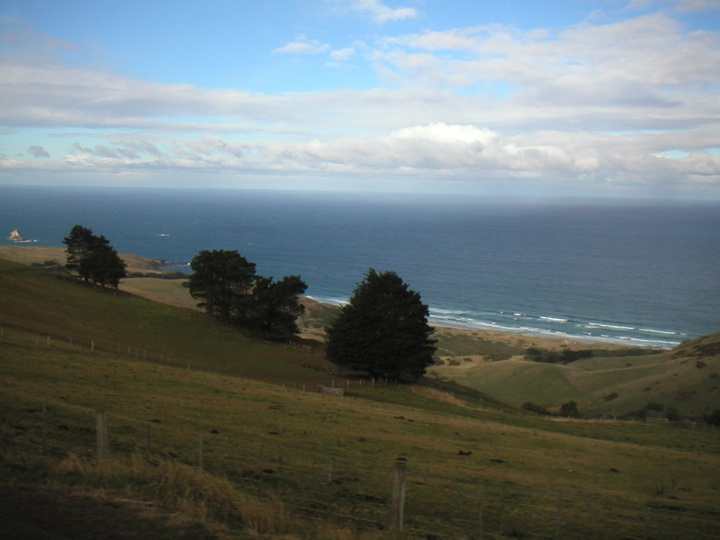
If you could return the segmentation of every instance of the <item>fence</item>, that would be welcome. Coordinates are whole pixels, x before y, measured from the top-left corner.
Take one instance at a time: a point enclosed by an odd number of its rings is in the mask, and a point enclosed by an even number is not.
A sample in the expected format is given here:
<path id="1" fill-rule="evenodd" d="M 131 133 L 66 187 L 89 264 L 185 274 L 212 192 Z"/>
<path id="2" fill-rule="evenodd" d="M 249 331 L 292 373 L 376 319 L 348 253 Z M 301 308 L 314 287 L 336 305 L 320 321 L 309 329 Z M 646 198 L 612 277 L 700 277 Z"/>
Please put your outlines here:
<path id="1" fill-rule="evenodd" d="M 402 460 L 387 464 L 306 451 L 293 447 L 243 440 L 222 434 L 185 429 L 99 411 L 63 402 L 38 399 L 7 390 L 0 395 L 0 432 L 3 448 L 60 459 L 70 454 L 89 460 L 122 460 L 141 453 L 146 459 L 173 460 L 228 479 L 242 492 L 250 496 L 282 503 L 288 512 L 367 529 L 399 529 L 415 537 L 436 538 L 500 538 L 513 537 L 536 538 L 717 538 L 718 516 L 704 516 L 677 509 L 626 504 L 589 497 L 583 498 L 474 477 L 459 478 L 430 473 Z"/>
<path id="2" fill-rule="evenodd" d="M 485 479 L 477 475 L 460 478 L 431 473 L 408 462 L 375 462 L 307 451 L 294 447 L 261 443 L 217 433 L 170 426 L 154 421 L 98 412 L 75 404 L 26 395 L 15 389 L 5 389 L 0 396 L 0 441 L 4 447 L 60 459 L 70 454 L 90 460 L 126 459 L 136 454 L 184 463 L 230 480 L 239 490 L 251 496 L 281 502 L 290 512 L 371 529 L 398 528 L 416 536 L 444 538 L 490 538 L 513 537 L 538 538 L 717 538 L 718 514 L 705 516 L 667 507 L 623 504 L 613 500 L 578 497 Z M 53 337 L 19 332 L 25 346 L 108 354 L 184 367 L 164 355 L 155 355 L 133 347 Z M 0 330 L 0 343 L 18 343 L 17 335 Z M 343 381 L 343 385 L 332 383 L 331 387 L 361 385 L 362 381 Z"/>

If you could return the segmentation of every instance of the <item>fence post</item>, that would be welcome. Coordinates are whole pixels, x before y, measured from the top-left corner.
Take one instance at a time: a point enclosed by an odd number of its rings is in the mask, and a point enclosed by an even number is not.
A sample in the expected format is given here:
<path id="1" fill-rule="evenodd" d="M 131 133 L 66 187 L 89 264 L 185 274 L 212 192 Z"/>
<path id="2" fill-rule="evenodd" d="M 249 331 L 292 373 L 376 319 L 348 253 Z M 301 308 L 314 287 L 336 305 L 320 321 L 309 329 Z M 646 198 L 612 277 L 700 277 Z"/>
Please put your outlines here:
<path id="1" fill-rule="evenodd" d="M 262 498 L 263 477 L 264 465 L 264 445 L 261 445 L 258 466 L 258 498 Z"/>
<path id="2" fill-rule="evenodd" d="M 478 538 L 482 540 L 483 532 L 483 484 L 481 479 L 478 483 Z"/>
<path id="3" fill-rule="evenodd" d="M 328 494 L 327 513 L 330 514 L 332 513 L 333 505 L 333 496 L 334 468 L 335 456 L 330 457 L 327 486 L 328 490 Z"/>
<path id="4" fill-rule="evenodd" d="M 47 413 L 47 405 L 46 401 L 42 401 L 42 426 L 43 448 L 43 455 L 48 455 L 48 436 Z"/>
<path id="5" fill-rule="evenodd" d="M 392 506 L 391 511 L 391 529 L 400 531 L 403 530 L 403 520 L 405 497 L 406 475 L 406 462 L 397 459 L 394 466 L 393 475 Z"/>
<path id="6" fill-rule="evenodd" d="M 643 538 L 649 538 L 651 526 L 651 507 L 647 506 L 649 507 L 645 507 L 644 514 L 644 525 Z"/>
<path id="7" fill-rule="evenodd" d="M 561 538 L 561 528 L 562 520 L 561 522 L 562 500 L 562 495 L 558 494 L 557 497 L 556 508 L 555 531 L 555 538 L 557 539 Z"/>
<path id="8" fill-rule="evenodd" d="M 105 461 L 108 457 L 109 450 L 107 424 L 105 412 L 101 410 L 97 412 L 96 421 L 97 440 L 98 452 L 98 460 L 101 462 Z"/>

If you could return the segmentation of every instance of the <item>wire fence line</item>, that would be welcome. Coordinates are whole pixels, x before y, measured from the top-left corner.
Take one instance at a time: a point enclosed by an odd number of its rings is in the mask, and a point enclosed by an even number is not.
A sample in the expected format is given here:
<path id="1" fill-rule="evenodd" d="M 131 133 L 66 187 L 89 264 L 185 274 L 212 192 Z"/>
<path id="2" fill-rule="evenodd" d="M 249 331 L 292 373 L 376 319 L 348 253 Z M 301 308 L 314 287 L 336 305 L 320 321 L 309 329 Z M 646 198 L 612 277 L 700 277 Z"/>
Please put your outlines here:
<path id="1" fill-rule="evenodd" d="M 0 344 L 11 344 L 69 352 L 102 354 L 121 359 L 129 359 L 162 365 L 170 367 L 213 373 L 220 373 L 200 364 L 176 359 L 173 355 L 160 353 L 127 343 L 123 340 L 96 340 L 88 338 L 80 339 L 66 336 L 50 335 L 33 329 L 0 327 Z M 341 377 L 338 373 L 337 379 L 332 380 L 333 374 L 327 373 L 324 381 L 313 383 L 283 382 L 281 387 L 341 396 L 355 388 L 365 388 L 379 386 L 394 386 L 399 382 L 386 379 L 373 379 Z M 666 424 L 672 422 L 667 418 L 648 416 L 640 418 L 611 415 L 589 418 L 543 414 L 536 413 L 531 417 L 549 422 L 572 423 L 586 423 Z M 683 418 L 675 421 L 681 421 L 686 427 L 694 429 L 717 430 L 714 424 L 691 418 Z M 284 345 L 305 352 L 311 351 L 307 346 L 288 343 Z"/>
<path id="2" fill-rule="evenodd" d="M 0 344 L 24 346 L 38 349 L 59 351 L 82 354 L 98 354 L 120 359 L 136 360 L 176 368 L 221 374 L 218 370 L 210 369 L 200 363 L 179 359 L 170 354 L 159 353 L 146 347 L 129 344 L 124 340 L 96 339 L 57 335 L 26 328 L 13 328 L 5 326 L 0 328 Z M 323 382 L 305 383 L 283 382 L 281 386 L 300 390 L 316 392 L 321 391 L 321 387 L 328 389 L 324 392 L 337 395 L 343 395 L 343 391 L 358 388 L 398 385 L 397 381 L 386 379 L 375 379 L 369 380 L 360 377 L 350 378 L 323 369 L 325 375 Z M 286 348 L 290 348 L 307 353 L 313 350 L 307 346 L 290 342 L 280 345 Z"/>
<path id="3" fill-rule="evenodd" d="M 401 529 L 415 536 L 429 538 L 652 538 L 717 538 L 720 515 L 703 515 L 663 506 L 624 504 L 612 500 L 575 496 L 474 476 L 460 478 L 436 473 L 402 460 L 389 463 L 332 455 L 202 430 L 185 428 L 105 412 L 58 400 L 36 399 L 12 388 L 0 392 L 0 434 L 4 448 L 61 459 L 74 455 L 87 460 L 127 459 L 138 454 L 149 460 L 160 459 L 182 463 L 228 480 L 247 496 L 282 503 L 289 513 L 370 529 Z"/>

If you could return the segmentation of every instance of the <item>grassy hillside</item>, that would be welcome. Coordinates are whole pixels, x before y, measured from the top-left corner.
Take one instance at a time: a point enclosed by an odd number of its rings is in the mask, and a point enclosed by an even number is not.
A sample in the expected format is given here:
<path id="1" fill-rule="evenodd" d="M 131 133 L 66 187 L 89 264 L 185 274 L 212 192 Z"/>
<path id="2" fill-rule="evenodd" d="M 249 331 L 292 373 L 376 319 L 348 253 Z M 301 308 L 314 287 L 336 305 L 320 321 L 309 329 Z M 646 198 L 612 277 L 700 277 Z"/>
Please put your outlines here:
<path id="1" fill-rule="evenodd" d="M 313 384 L 330 383 L 332 376 L 321 369 L 327 368 L 319 349 L 299 350 L 287 346 L 260 342 L 252 339 L 232 328 L 215 324 L 200 312 L 183 310 L 117 291 L 104 290 L 82 283 L 59 278 L 16 263 L 0 260 L 0 306 L 0 326 L 51 337 L 53 341 L 88 348 L 92 345 L 99 351 L 171 363 L 201 369 L 210 369 L 230 375 L 242 376 L 281 383 L 286 382 Z M 306 365 L 320 369 L 307 369 Z"/>
<path id="2" fill-rule="evenodd" d="M 720 333 L 711 336 L 683 344 L 670 351 L 644 356 L 589 358 L 565 365 L 537 363 L 523 360 L 511 360 L 492 362 L 484 361 L 438 366 L 432 371 L 437 375 L 482 391 L 501 400 L 518 406 L 526 402 L 532 402 L 549 409 L 557 409 L 561 404 L 573 400 L 584 415 L 601 415 L 647 414 L 643 410 L 649 403 L 653 405 L 649 414 L 654 415 L 674 408 L 683 416 L 700 417 L 720 408 L 720 384 L 717 377 L 720 372 Z"/>
<path id="3" fill-rule="evenodd" d="M 689 428 L 684 424 L 573 423 L 550 421 L 505 409 L 461 388 L 358 386 L 327 371 L 319 352 L 257 342 L 231 329 L 212 324 L 201 314 L 60 279 L 21 265 L 0 260 L 0 358 L 0 391 L 3 397 L 0 419 L 0 508 L 20 490 L 34 500 L 76 501 L 79 487 L 91 498 L 78 506 L 90 514 L 109 505 L 119 510 L 112 527 L 134 527 L 146 521 L 126 517 L 149 505 L 160 515 L 185 515 L 187 520 L 168 537 L 237 537 L 330 538 L 389 537 L 376 529 L 387 526 L 392 465 L 397 457 L 408 461 L 409 473 L 406 526 L 439 536 L 470 537 L 477 533 L 478 481 L 482 481 L 485 531 L 501 537 L 544 535 L 582 538 L 642 536 L 646 526 L 655 538 L 675 538 L 687 531 L 694 537 L 717 530 L 720 481 L 720 432 Z M 95 458 L 95 412 L 101 408 L 109 416 L 111 459 L 100 466 Z M 300 390 L 302 385 L 333 384 L 347 389 L 344 398 Z M 203 438 L 203 471 L 199 471 L 199 439 Z M 72 530 L 71 512 L 60 521 Z M 308 516 L 323 517 L 320 522 L 306 520 Z M 38 522 L 59 516 L 38 516 Z"/>

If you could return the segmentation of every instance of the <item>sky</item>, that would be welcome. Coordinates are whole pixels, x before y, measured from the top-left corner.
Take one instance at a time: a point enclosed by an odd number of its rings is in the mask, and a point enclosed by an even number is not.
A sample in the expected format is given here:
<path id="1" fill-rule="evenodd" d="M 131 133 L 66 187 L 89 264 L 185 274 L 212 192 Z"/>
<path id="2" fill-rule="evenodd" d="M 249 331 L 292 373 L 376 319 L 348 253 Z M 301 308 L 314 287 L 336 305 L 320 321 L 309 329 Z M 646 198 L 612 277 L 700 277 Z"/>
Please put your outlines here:
<path id="1" fill-rule="evenodd" d="M 1 0 L 0 5 L 0 185 L 72 185 L 327 190 L 720 200 L 720 0 L 471 0 L 240 0 L 172 1 Z"/>

